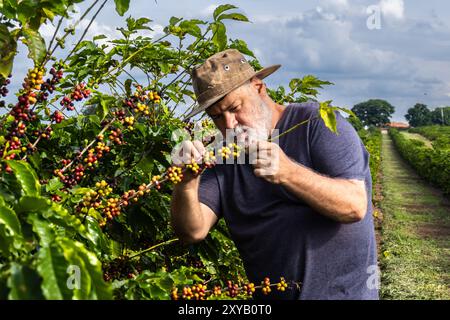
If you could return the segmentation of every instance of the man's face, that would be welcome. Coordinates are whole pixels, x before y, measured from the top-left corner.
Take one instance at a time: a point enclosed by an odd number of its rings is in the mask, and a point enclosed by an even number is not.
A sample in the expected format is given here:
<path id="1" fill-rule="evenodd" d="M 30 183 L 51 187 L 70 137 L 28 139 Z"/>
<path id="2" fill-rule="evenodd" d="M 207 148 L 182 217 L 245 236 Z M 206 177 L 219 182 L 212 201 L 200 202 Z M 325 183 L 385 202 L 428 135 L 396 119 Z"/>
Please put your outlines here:
<path id="1" fill-rule="evenodd" d="M 206 112 L 214 122 L 216 126 L 225 138 L 229 134 L 233 134 L 237 136 L 239 141 L 249 143 L 249 134 L 254 138 L 256 134 L 258 139 L 266 139 L 271 128 L 272 120 L 272 113 L 270 107 L 262 100 L 255 86 L 251 85 L 244 85 L 227 94 L 224 98 L 207 109 Z"/>

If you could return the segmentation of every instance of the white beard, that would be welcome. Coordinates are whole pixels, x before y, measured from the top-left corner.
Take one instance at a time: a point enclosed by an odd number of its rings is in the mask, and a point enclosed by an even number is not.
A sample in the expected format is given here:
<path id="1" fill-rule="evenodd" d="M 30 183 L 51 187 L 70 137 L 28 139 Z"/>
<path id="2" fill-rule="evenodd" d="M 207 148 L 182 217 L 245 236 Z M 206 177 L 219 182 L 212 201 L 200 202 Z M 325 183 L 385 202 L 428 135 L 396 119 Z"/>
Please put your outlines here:
<path id="1" fill-rule="evenodd" d="M 255 120 L 252 126 L 246 126 L 239 124 L 230 132 L 231 135 L 236 137 L 238 145 L 245 148 L 261 140 L 267 140 L 270 134 L 271 128 L 271 119 L 272 114 L 271 110 L 268 105 L 261 101 L 261 105 L 257 109 L 253 111 L 261 116 Z"/>

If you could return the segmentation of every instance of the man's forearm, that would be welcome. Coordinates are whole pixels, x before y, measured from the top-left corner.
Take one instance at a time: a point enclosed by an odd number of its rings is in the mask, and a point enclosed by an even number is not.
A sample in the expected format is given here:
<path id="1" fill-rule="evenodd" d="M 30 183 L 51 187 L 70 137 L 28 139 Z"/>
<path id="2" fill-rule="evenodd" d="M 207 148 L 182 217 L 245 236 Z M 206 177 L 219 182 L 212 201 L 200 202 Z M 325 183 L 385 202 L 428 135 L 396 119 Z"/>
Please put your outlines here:
<path id="1" fill-rule="evenodd" d="M 283 170 L 285 173 L 280 183 L 292 193 L 307 203 L 316 211 L 326 216 L 343 223 L 349 223 L 361 220 L 364 216 L 367 209 L 367 197 L 364 185 L 364 181 L 358 182 L 345 179 L 332 178 L 321 175 L 306 167 L 291 160 L 287 167 Z"/>
<path id="2" fill-rule="evenodd" d="M 176 233 L 181 237 L 195 237 L 194 235 L 203 228 L 204 223 L 204 219 L 201 212 L 200 204 L 198 200 L 198 189 L 199 179 L 195 179 L 186 184 L 182 183 L 175 186 L 172 194 L 171 211 L 171 223 Z"/>

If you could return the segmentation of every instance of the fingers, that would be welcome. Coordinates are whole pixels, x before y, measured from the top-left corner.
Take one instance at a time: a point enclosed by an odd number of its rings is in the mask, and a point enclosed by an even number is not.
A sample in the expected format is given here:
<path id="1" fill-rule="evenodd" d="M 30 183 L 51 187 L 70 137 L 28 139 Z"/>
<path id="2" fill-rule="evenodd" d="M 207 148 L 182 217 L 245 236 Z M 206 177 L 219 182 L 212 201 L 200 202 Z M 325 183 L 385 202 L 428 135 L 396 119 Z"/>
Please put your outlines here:
<path id="1" fill-rule="evenodd" d="M 259 160 L 262 159 L 266 159 L 275 160 L 272 158 L 277 157 L 278 153 L 278 146 L 275 144 L 270 142 L 264 141 L 257 141 L 257 142 L 249 147 L 249 151 L 250 159 L 252 159 L 251 163 L 254 164 Z"/>
<path id="2" fill-rule="evenodd" d="M 184 164 L 189 163 L 193 160 L 192 159 L 196 161 L 196 162 L 201 161 L 202 158 L 205 151 L 205 149 L 203 145 L 200 141 L 196 141 L 190 142 L 192 141 L 186 141 L 185 144 L 186 151 L 184 159 L 186 159 L 185 160 Z"/>
<path id="3" fill-rule="evenodd" d="M 196 162 L 197 161 L 201 160 L 201 157 L 206 153 L 206 149 L 201 141 L 195 140 L 194 139 L 193 144 L 196 150 L 197 154 L 201 155 L 200 156 L 200 158 L 195 158 Z"/>
<path id="4" fill-rule="evenodd" d="M 276 178 L 279 171 L 279 159 L 280 151 L 279 146 L 273 143 L 266 141 L 259 141 L 252 146 L 249 151 L 250 151 L 252 156 L 253 162 L 250 162 L 253 164 L 255 176 L 266 179 L 270 182 L 276 181 Z"/>
<path id="5" fill-rule="evenodd" d="M 260 141 L 256 141 L 249 146 L 249 152 L 270 151 L 274 149 L 275 145 L 274 143 L 262 140 L 258 140 Z"/>
<path id="6" fill-rule="evenodd" d="M 181 143 L 176 147 L 172 153 L 172 162 L 177 165 L 185 164 L 189 164 L 193 160 L 199 162 L 202 158 L 206 150 L 201 141 L 192 141 L 186 140 Z"/>
<path id="7" fill-rule="evenodd" d="M 257 159 L 254 165 L 255 168 L 259 168 L 270 167 L 271 165 L 271 161 L 272 163 L 271 159 Z"/>

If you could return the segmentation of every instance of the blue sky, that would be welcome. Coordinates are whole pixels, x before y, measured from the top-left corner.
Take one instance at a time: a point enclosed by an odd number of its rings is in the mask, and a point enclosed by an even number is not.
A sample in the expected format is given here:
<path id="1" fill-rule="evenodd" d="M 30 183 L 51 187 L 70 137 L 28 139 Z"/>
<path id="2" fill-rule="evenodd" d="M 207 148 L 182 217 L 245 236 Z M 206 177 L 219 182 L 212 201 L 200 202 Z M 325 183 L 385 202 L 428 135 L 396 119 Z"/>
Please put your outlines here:
<path id="1" fill-rule="evenodd" d="M 324 80 L 332 81 L 336 84 L 321 91 L 320 100 L 333 100 L 334 104 L 350 108 L 355 104 L 371 98 L 385 99 L 396 107 L 393 121 L 405 121 L 404 113 L 417 102 L 425 103 L 431 108 L 450 104 L 450 2 L 433 0 L 424 1 L 414 0 L 337 0 L 303 1 L 285 0 L 281 1 L 257 0 L 235 1 L 173 0 L 157 1 L 131 0 L 131 9 L 125 16 L 147 17 L 153 20 L 152 25 L 156 33 L 160 32 L 171 16 L 190 18 L 211 19 L 214 8 L 220 4 L 230 3 L 239 7 L 239 11 L 247 15 L 252 23 L 228 22 L 228 33 L 231 39 L 239 38 L 245 40 L 263 65 L 281 64 L 282 68 L 265 80 L 268 86 L 286 85 L 291 78 L 312 74 Z M 124 18 L 117 15 L 110 0 L 91 28 L 88 37 L 98 34 L 104 34 L 110 37 L 117 35 L 116 27 L 123 25 Z M 30 65 L 24 49 L 20 47 L 14 70 L 15 77 L 22 77 Z M 373 15 L 375 9 L 380 12 L 379 28 L 369 29 L 366 22 Z M 51 35 L 52 25 L 41 30 L 48 39 Z M 78 8 L 82 10 L 92 1 L 87 1 Z M 375 6 L 371 12 L 367 12 L 369 6 Z"/>

